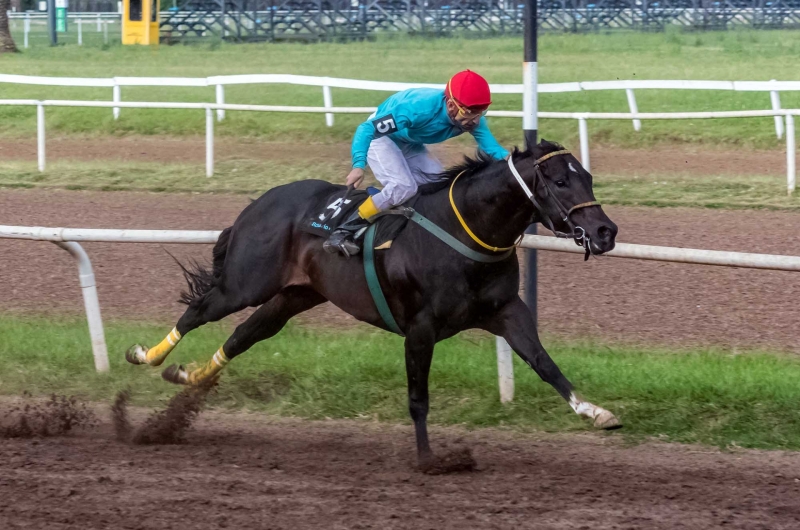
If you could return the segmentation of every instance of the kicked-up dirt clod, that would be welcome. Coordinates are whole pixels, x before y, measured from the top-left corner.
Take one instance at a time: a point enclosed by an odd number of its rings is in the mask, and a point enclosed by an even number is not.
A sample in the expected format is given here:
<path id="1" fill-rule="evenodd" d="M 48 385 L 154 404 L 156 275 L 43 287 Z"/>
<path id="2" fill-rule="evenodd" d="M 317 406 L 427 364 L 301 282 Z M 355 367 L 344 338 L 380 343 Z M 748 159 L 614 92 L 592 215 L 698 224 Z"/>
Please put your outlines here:
<path id="1" fill-rule="evenodd" d="M 26 395 L 24 401 L 13 405 L 0 422 L 0 438 L 27 438 L 65 435 L 76 428 L 92 428 L 96 423 L 96 418 L 93 412 L 87 408 L 85 404 L 79 402 L 75 396 L 66 397 L 53 394 L 47 401 L 36 400 Z"/>
<path id="2" fill-rule="evenodd" d="M 118 393 L 112 406 L 112 417 L 116 436 L 118 440 L 139 445 L 164 444 L 178 444 L 184 442 L 186 433 L 205 405 L 206 398 L 215 385 L 216 380 L 208 384 L 195 387 L 187 387 L 171 398 L 164 410 L 156 411 L 146 420 L 142 426 L 134 430 L 129 417 L 127 408 L 130 397 L 130 391 L 123 391 Z"/>

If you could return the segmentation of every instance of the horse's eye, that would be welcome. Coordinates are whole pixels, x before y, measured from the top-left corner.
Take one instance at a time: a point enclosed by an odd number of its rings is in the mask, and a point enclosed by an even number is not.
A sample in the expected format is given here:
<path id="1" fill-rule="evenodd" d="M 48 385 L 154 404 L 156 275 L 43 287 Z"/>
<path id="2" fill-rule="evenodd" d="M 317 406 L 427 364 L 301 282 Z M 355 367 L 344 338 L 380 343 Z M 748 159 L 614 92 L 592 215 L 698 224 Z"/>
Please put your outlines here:
<path id="1" fill-rule="evenodd" d="M 556 186 L 560 188 L 566 187 L 567 183 L 563 180 L 559 180 L 557 181 L 556 182 Z"/>

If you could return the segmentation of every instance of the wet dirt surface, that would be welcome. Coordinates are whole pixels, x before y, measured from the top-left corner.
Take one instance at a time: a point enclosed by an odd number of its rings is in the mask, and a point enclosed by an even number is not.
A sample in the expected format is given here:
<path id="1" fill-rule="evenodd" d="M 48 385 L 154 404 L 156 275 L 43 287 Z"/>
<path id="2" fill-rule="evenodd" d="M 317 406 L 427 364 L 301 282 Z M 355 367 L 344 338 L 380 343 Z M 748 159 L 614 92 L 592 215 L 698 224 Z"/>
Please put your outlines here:
<path id="1" fill-rule="evenodd" d="M 583 262 L 581 255 L 540 252 L 539 308 L 541 329 L 544 333 L 575 337 L 596 337 L 617 342 L 677 345 L 713 344 L 729 348 L 761 347 L 800 351 L 795 332 L 800 321 L 795 304 L 800 293 L 795 272 L 764 271 L 605 258 Z M 221 229 L 231 224 L 249 199 L 243 196 L 42 190 L 0 190 L 0 224 L 98 228 Z M 620 227 L 619 242 L 779 254 L 796 254 L 800 251 L 799 214 L 779 212 L 706 210 L 677 208 L 661 209 L 609 206 L 605 210 Z M 176 301 L 184 285 L 181 272 L 166 251 L 180 259 L 210 260 L 210 245 L 164 245 L 85 243 L 85 249 L 93 260 L 103 317 L 163 321 L 167 331 L 182 313 L 182 306 Z M 0 305 L 5 313 L 82 313 L 83 309 L 75 262 L 67 253 L 48 242 L 0 240 Z M 298 317 L 299 322 L 341 326 L 357 325 L 354 320 L 327 304 Z"/>
<path id="2" fill-rule="evenodd" d="M 800 458 L 797 454 L 738 450 L 727 454 L 711 448 L 647 443 L 630 448 L 611 435 L 575 435 L 517 434 L 489 429 L 471 432 L 455 428 L 432 428 L 433 450 L 444 453 L 446 447 L 470 447 L 479 465 L 475 472 L 430 476 L 415 470 L 412 427 L 348 421 L 302 421 L 251 414 L 204 412 L 182 445 L 130 445 L 116 440 L 105 409 L 105 422 L 91 430 L 63 437 L 33 440 L 0 439 L 0 527 L 7 529 L 205 528 L 445 529 L 484 528 L 692 530 L 714 528 L 781 530 L 800 528 Z M 140 422 L 147 411 L 134 411 L 133 419 Z"/>

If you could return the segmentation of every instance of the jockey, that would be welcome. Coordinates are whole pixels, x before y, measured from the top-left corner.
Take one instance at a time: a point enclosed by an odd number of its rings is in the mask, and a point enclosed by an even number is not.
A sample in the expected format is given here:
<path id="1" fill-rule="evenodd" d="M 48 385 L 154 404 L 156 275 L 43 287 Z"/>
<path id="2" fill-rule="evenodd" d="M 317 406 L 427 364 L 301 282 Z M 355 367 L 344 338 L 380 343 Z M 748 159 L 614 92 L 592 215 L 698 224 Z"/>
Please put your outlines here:
<path id="1" fill-rule="evenodd" d="M 426 149 L 426 144 L 439 143 L 467 132 L 474 136 L 480 150 L 497 159 L 506 158 L 509 154 L 492 136 L 484 116 L 491 102 L 490 88 L 486 80 L 475 72 L 467 70 L 454 74 L 444 90 L 428 88 L 407 89 L 390 97 L 379 106 L 376 112 L 357 128 L 352 145 L 352 169 L 345 182 L 356 188 L 363 182 L 365 165 L 369 164 L 375 177 L 384 187 L 379 193 L 368 198 L 350 218 L 336 229 L 322 247 L 329 253 L 341 252 L 348 257 L 357 253 L 361 250 L 355 241 L 369 224 L 369 220 L 382 211 L 402 204 L 416 194 L 419 185 L 437 181 L 443 169 L 442 164 Z"/>

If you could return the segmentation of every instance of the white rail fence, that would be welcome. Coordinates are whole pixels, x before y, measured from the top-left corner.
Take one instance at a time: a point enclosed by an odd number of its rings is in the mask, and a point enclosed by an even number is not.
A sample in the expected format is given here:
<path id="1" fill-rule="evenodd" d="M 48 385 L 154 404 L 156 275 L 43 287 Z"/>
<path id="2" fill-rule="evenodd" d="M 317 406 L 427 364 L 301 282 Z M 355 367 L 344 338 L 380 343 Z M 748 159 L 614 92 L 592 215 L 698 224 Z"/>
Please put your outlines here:
<path id="1" fill-rule="evenodd" d="M 67 17 L 70 22 L 69 31 L 71 31 L 71 24 L 77 24 L 77 45 L 83 45 L 83 25 L 91 26 L 96 24 L 96 32 L 103 32 L 105 45 L 109 43 L 109 34 L 108 25 L 112 24 L 116 25 L 121 23 L 121 14 L 117 13 L 68 13 Z M 23 48 L 29 48 L 29 38 L 32 24 L 46 27 L 48 22 L 46 13 L 22 13 L 8 12 L 11 30 L 17 30 L 17 22 L 21 21 L 23 28 Z"/>
<path id="2" fill-rule="evenodd" d="M 394 92 L 417 87 L 444 88 L 441 84 L 391 82 L 282 74 L 255 74 L 224 76 L 215 76 L 204 78 L 152 77 L 77 78 L 47 77 L 0 74 L 0 83 L 59 86 L 112 88 L 112 101 L 121 102 L 121 86 L 211 87 L 215 87 L 215 104 L 220 105 L 225 103 L 225 86 L 247 84 L 285 84 L 322 87 L 323 106 L 333 108 L 332 88 Z M 769 92 L 771 108 L 776 111 L 781 109 L 780 92 L 800 91 L 800 81 L 718 81 L 696 80 L 617 80 L 583 82 L 543 83 L 538 85 L 538 93 L 560 93 L 588 91 L 625 90 L 630 114 L 639 113 L 634 90 L 707 90 L 753 92 Z M 491 84 L 491 91 L 497 94 L 523 94 L 523 84 Z M 777 138 L 781 138 L 784 131 L 780 116 L 776 114 L 774 119 Z M 333 112 L 325 114 L 326 123 L 330 128 L 334 123 Z M 635 131 L 641 130 L 641 120 L 633 117 L 632 121 Z M 220 107 L 217 113 L 217 121 L 223 121 L 225 110 Z M 118 120 L 120 113 L 120 105 L 113 108 L 113 117 Z"/>
<path id="3" fill-rule="evenodd" d="M 211 177 L 214 173 L 214 111 L 241 111 L 333 114 L 334 113 L 368 114 L 374 111 L 376 107 L 315 107 L 190 103 L 168 102 L 107 102 L 101 101 L 31 100 L 0 100 L 0 106 L 37 106 L 37 147 L 38 169 L 43 172 L 46 167 L 45 107 L 121 107 L 151 109 L 187 109 L 204 110 L 206 118 L 206 176 Z M 587 121 L 592 119 L 603 120 L 632 120 L 699 119 L 760 118 L 773 116 L 786 123 L 786 155 L 787 193 L 792 194 L 796 187 L 796 149 L 794 116 L 800 115 L 800 109 L 783 109 L 779 110 L 759 110 L 737 111 L 659 113 L 591 113 L 541 112 L 537 115 L 541 118 L 578 120 L 581 160 L 587 170 L 591 170 L 588 127 Z M 519 111 L 489 111 L 488 116 L 507 118 L 522 118 L 523 113 Z"/>
<path id="4" fill-rule="evenodd" d="M 108 356 L 94 274 L 89 257 L 80 246 L 79 242 L 96 242 L 186 244 L 211 244 L 216 242 L 221 231 L 130 230 L 57 228 L 13 226 L 0 225 L 0 239 L 19 239 L 52 242 L 68 251 L 78 260 L 79 276 L 90 333 L 96 370 L 101 373 L 109 371 Z M 792 256 L 744 253 L 618 243 L 613 251 L 607 253 L 610 257 L 773 270 L 800 271 L 800 257 Z M 497 346 L 498 376 L 501 402 L 507 402 L 513 400 L 514 386 L 512 355 L 510 347 L 498 337 Z M 519 246 L 524 248 L 583 254 L 583 249 L 578 247 L 571 241 L 544 236 L 526 235 Z"/>

